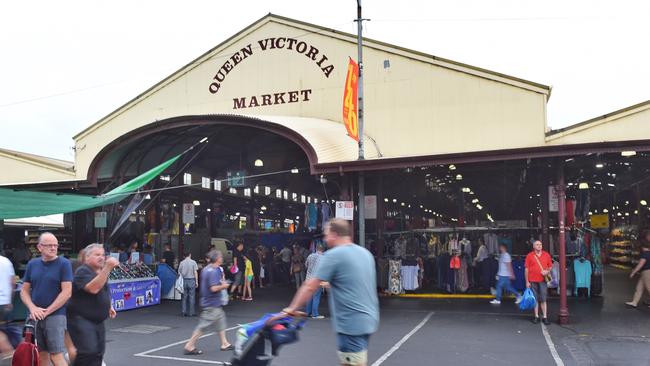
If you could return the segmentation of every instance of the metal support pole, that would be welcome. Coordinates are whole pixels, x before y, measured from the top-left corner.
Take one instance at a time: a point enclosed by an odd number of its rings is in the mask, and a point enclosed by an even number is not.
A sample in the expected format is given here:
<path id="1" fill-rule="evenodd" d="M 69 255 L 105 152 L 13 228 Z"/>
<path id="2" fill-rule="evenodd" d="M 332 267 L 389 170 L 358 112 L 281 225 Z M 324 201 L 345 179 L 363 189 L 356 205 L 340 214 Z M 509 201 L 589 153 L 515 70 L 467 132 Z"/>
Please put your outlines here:
<path id="1" fill-rule="evenodd" d="M 357 36 L 358 48 L 358 82 L 357 86 L 358 96 L 358 110 L 357 114 L 358 118 L 358 129 L 359 137 L 358 144 L 359 150 L 358 160 L 364 160 L 365 156 L 364 151 L 364 119 L 363 96 L 363 54 L 362 50 L 363 46 L 362 41 L 362 34 L 363 24 L 361 0 L 357 0 L 357 28 L 358 32 Z M 359 235 L 358 242 L 360 246 L 365 247 L 365 184 L 363 172 L 359 172 L 358 193 L 358 205 Z"/>
<path id="2" fill-rule="evenodd" d="M 558 168 L 557 187 L 559 204 L 558 207 L 559 238 L 560 254 L 560 300 L 559 323 L 562 325 L 568 324 L 569 320 L 569 312 L 567 302 L 566 255 L 565 221 L 566 211 L 566 200 L 564 168 L 564 163 L 560 160 Z"/>

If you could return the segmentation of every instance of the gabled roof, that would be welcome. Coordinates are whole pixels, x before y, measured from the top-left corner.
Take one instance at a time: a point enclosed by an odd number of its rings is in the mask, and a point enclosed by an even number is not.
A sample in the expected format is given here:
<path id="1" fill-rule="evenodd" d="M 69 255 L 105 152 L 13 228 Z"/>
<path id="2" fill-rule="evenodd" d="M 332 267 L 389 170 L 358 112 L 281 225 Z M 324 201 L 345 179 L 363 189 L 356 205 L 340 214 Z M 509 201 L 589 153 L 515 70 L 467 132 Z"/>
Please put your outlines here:
<path id="1" fill-rule="evenodd" d="M 72 138 L 76 140 L 123 112 L 179 77 L 190 71 L 200 64 L 209 60 L 211 56 L 247 34 L 270 22 L 274 22 L 321 34 L 326 34 L 330 36 L 347 42 L 356 43 L 356 35 L 269 13 L 263 17 L 208 51 L 122 106 L 80 132 Z M 549 98 L 551 93 L 551 87 L 519 78 L 497 72 L 473 66 L 383 42 L 364 38 L 364 48 L 372 48 L 402 56 L 471 75 L 499 82 L 545 95 Z"/>
<path id="2" fill-rule="evenodd" d="M 648 100 L 643 102 L 597 117 L 559 129 L 549 131 L 546 133 L 547 139 L 551 139 L 565 135 L 576 133 L 599 125 L 617 120 L 624 117 L 650 109 L 650 100 Z"/>

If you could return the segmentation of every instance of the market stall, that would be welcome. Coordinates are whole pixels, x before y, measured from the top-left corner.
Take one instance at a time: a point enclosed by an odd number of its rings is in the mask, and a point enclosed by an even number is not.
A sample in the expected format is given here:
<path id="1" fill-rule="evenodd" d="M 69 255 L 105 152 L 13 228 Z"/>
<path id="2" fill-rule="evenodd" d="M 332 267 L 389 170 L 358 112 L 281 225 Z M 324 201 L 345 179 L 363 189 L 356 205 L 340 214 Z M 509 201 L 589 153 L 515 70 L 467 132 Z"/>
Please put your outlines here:
<path id="1" fill-rule="evenodd" d="M 153 272 L 149 267 L 141 263 L 131 264 L 126 264 L 122 263 L 111 272 L 108 283 L 109 289 L 111 296 L 111 303 L 116 311 L 121 311 L 156 305 L 160 304 L 161 296 L 161 281 Z"/>

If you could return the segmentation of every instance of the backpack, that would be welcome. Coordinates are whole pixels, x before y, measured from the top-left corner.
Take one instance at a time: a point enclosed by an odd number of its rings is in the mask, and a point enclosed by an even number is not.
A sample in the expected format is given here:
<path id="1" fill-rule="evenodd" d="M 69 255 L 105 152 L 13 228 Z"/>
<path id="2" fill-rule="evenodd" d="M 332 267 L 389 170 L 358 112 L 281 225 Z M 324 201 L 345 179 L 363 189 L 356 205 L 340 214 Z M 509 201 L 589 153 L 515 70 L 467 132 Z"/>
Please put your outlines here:
<path id="1" fill-rule="evenodd" d="M 29 320 L 25 324 L 23 331 L 24 340 L 18 346 L 15 350 L 12 360 L 12 366 L 40 366 L 39 352 L 34 339 L 35 326 L 33 321 Z"/>

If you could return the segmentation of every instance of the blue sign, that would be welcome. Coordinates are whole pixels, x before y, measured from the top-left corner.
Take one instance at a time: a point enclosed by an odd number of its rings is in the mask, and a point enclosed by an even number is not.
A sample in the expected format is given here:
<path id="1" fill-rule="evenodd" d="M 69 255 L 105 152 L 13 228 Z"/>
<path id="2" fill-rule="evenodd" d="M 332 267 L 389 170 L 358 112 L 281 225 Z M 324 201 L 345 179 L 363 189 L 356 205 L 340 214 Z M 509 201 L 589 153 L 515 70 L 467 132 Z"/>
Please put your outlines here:
<path id="1" fill-rule="evenodd" d="M 246 172 L 244 171 L 235 171 L 233 172 L 227 172 L 227 178 L 228 186 L 231 187 L 236 188 L 241 187 L 245 187 L 245 180 Z"/>
<path id="2" fill-rule="evenodd" d="M 161 281 L 156 277 L 152 278 L 148 278 L 128 280 L 109 281 L 108 285 L 111 296 L 111 304 L 116 311 L 128 310 L 160 304 L 161 294 Z"/>

